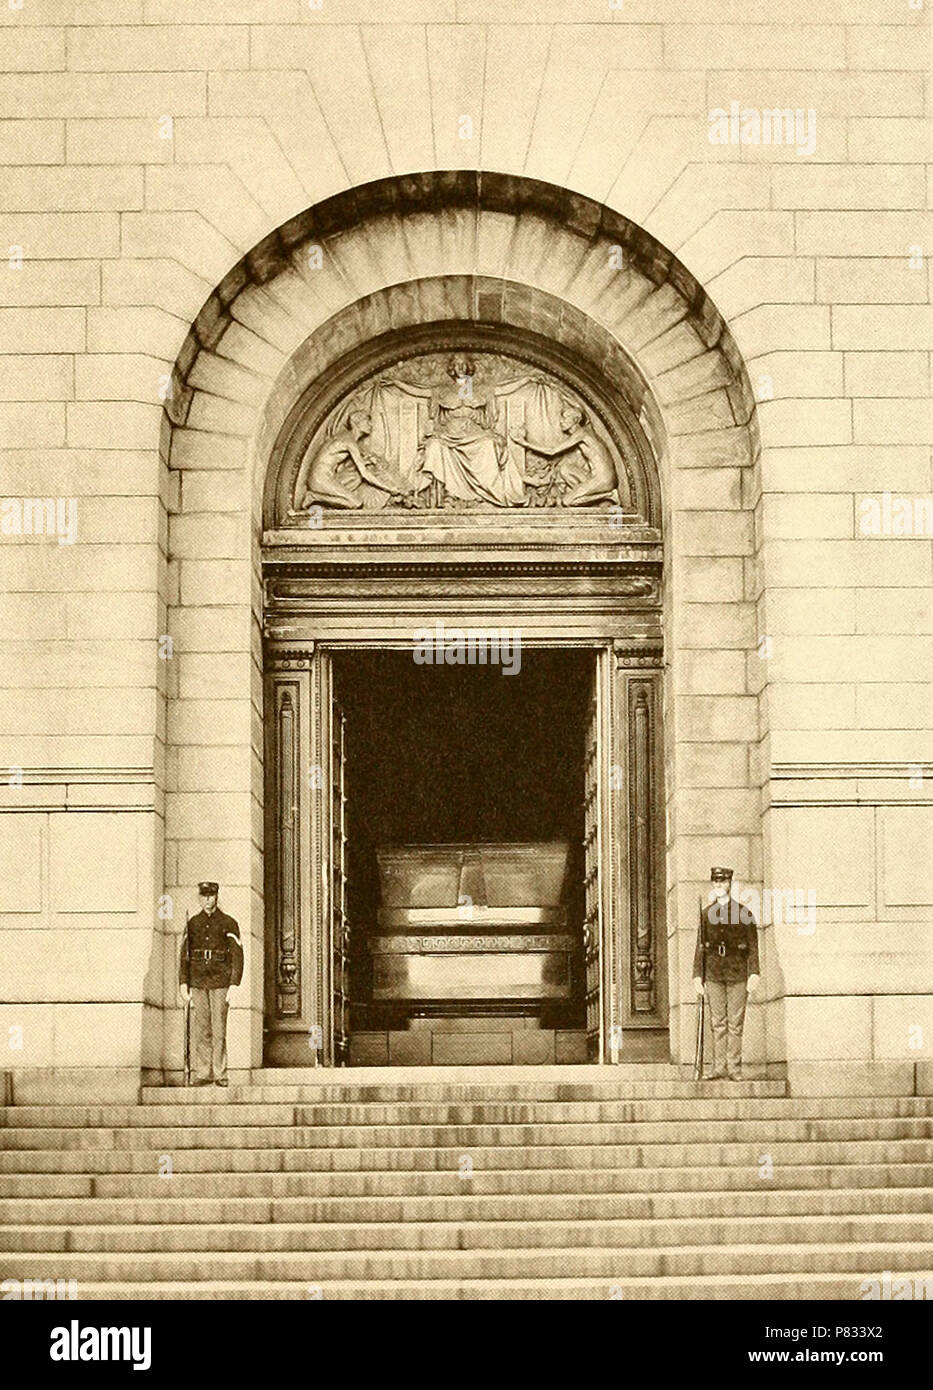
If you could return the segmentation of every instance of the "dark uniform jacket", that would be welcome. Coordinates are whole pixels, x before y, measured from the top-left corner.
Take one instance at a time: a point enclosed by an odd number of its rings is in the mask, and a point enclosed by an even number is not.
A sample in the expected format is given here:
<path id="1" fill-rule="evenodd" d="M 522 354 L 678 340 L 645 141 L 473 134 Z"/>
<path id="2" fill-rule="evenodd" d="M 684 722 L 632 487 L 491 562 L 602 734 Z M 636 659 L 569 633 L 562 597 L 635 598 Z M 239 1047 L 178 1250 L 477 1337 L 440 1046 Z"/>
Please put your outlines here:
<path id="1" fill-rule="evenodd" d="M 243 954 L 237 922 L 218 908 L 210 915 L 202 911 L 190 918 L 182 940 L 179 969 L 179 983 L 196 988 L 221 988 L 239 984 L 242 978 L 243 966 Z"/>
<path id="2" fill-rule="evenodd" d="M 749 909 L 730 896 L 728 904 L 713 903 L 701 911 L 693 969 L 693 976 L 722 983 L 734 983 L 747 980 L 749 974 L 760 974 L 757 926 L 754 916 Z"/>

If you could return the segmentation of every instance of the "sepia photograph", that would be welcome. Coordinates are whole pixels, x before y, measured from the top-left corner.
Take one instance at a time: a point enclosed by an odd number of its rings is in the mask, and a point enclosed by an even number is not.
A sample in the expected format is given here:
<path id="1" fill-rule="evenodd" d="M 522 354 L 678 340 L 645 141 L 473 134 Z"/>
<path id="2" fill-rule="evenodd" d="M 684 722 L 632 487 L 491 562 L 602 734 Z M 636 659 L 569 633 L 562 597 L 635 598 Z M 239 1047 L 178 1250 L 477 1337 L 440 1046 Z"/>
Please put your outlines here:
<path id="1" fill-rule="evenodd" d="M 35 1362 L 117 1362 L 165 1374 L 186 1303 L 213 1302 L 230 1339 L 244 1302 L 263 1304 L 262 1337 L 284 1337 L 284 1302 L 634 1302 L 614 1326 L 655 1345 L 672 1316 L 704 1343 L 716 1315 L 730 1322 L 728 1364 L 885 1362 L 884 1304 L 933 1300 L 933 29 L 929 0 L 207 0 L 0 0 L 0 1301 L 45 1307 Z"/>

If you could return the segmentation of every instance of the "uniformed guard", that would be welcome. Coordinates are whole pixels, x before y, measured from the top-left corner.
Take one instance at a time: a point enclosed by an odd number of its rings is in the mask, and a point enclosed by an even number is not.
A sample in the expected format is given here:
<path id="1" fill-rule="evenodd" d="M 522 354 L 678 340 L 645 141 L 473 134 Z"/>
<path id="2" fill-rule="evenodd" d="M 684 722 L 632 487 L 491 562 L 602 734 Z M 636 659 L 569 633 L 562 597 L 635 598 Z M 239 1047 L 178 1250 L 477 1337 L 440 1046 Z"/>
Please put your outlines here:
<path id="1" fill-rule="evenodd" d="M 196 1085 L 210 1085 L 212 1077 L 216 1086 L 228 1086 L 226 1039 L 227 995 L 229 987 L 240 985 L 243 969 L 243 955 L 238 923 L 216 906 L 220 886 L 215 882 L 206 881 L 199 884 L 201 910 L 188 921 L 181 945 L 179 975 L 182 997 L 187 1001 L 190 993 L 194 1019 Z"/>
<path id="2" fill-rule="evenodd" d="M 741 1079 L 742 1037 L 748 992 L 756 992 L 760 976 L 757 924 L 751 911 L 731 895 L 733 869 L 714 866 L 711 871 L 711 901 L 701 912 L 693 967 L 694 987 L 699 997 L 705 990 L 709 1005 L 713 1046 L 713 1067 L 706 1079 Z"/>

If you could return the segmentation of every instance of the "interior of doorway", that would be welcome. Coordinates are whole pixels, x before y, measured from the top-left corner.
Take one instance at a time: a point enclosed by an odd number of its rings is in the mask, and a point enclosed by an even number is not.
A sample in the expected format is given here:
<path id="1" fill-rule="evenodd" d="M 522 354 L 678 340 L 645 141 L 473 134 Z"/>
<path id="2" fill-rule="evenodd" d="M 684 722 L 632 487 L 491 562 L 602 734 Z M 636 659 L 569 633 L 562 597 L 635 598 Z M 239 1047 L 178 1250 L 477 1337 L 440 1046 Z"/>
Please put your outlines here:
<path id="1" fill-rule="evenodd" d="M 597 655 L 593 649 L 523 648 L 519 668 L 510 676 L 500 664 L 415 664 L 411 651 L 357 650 L 333 653 L 334 692 L 343 719 L 348 942 L 349 1058 L 352 1064 L 587 1061 L 584 938 L 585 759 Z M 468 856 L 473 846 L 523 846 L 540 868 L 550 846 L 567 846 L 560 896 L 560 927 L 545 913 L 540 923 L 519 925 L 482 903 L 467 902 L 454 927 L 442 911 L 440 925 L 424 910 L 416 923 L 399 927 L 405 912 L 385 908 L 385 854 L 393 847 L 459 846 Z M 387 960 L 377 952 L 391 932 L 443 934 L 443 964 L 400 952 Z M 523 929 L 542 942 L 564 941 L 565 955 L 502 950 L 502 934 Z M 416 974 L 436 966 L 442 983 L 437 997 L 414 989 Z M 460 955 L 456 945 L 477 931 L 490 949 Z M 477 877 L 459 880 L 492 898 L 480 861 Z M 484 998 L 478 979 L 494 982 Z"/>

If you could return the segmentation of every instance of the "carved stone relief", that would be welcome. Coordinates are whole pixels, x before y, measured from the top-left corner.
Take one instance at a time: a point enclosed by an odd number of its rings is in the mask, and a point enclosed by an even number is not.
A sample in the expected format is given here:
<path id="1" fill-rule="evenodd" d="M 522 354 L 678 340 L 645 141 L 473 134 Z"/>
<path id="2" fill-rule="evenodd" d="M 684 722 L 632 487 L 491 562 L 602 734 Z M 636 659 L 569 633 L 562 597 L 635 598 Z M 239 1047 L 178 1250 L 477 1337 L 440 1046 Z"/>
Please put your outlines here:
<path id="1" fill-rule="evenodd" d="M 303 447 L 297 467 L 288 519 L 300 523 L 313 508 L 378 511 L 388 507 L 454 512 L 517 507 L 613 507 L 621 519 L 633 509 L 631 464 L 604 424 L 574 390 L 558 378 L 506 355 L 489 352 L 434 353 L 411 357 L 373 375 L 337 403 Z"/>

